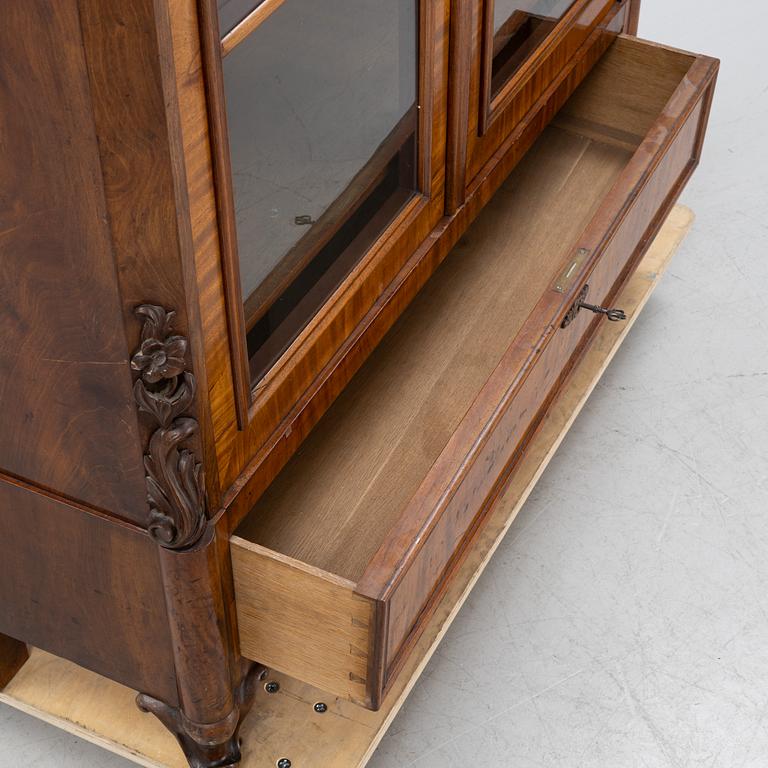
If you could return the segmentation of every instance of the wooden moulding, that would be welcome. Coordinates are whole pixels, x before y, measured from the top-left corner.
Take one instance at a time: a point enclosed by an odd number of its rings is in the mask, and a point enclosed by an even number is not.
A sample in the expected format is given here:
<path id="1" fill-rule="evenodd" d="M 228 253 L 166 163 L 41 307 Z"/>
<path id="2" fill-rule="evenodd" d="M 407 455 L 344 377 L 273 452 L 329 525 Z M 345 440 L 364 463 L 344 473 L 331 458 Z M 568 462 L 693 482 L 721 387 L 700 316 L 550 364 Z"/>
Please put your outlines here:
<path id="1" fill-rule="evenodd" d="M 211 186 L 215 191 L 216 222 L 222 257 L 221 263 L 223 287 L 228 298 L 225 306 L 231 358 L 233 396 L 237 425 L 241 429 L 245 426 L 251 401 L 250 380 L 247 362 L 245 358 L 246 332 L 240 298 L 242 294 L 237 252 L 237 236 L 234 215 L 234 197 L 222 60 L 223 50 L 220 45 L 220 33 L 216 0 L 200 0 L 198 4 L 199 45 L 205 76 L 195 82 L 181 82 L 178 88 L 182 99 L 190 99 L 204 78 L 205 104 L 211 150 Z M 263 12 L 266 6 L 275 9 L 277 4 L 268 0 L 256 9 L 249 19 L 261 13 L 260 24 L 266 17 Z M 176 51 L 189 55 L 187 40 L 185 45 L 177 45 Z M 187 146 L 188 162 L 200 162 Z M 181 128 L 189 135 L 191 128 L 191 119 Z M 208 198 L 203 197 L 196 205 L 208 203 Z M 183 26 L 177 23 L 176 35 Z"/>
<path id="2" fill-rule="evenodd" d="M 279 693 L 271 695 L 259 687 L 253 713 L 243 722 L 243 768 L 272 768 L 280 757 L 288 757 L 294 765 L 309 768 L 361 768 L 365 766 L 445 633 L 586 401 L 654 290 L 660 277 L 693 222 L 690 210 L 676 206 L 637 270 L 616 299 L 629 316 L 626 323 L 604 323 L 548 411 L 511 480 L 498 497 L 479 536 L 474 541 L 439 602 L 432 617 L 378 712 L 369 711 L 278 673 L 269 676 L 280 684 Z M 140 714 L 134 704 L 134 691 L 39 650 L 33 650 L 30 659 L 0 694 L 1 701 L 150 768 L 185 768 L 186 764 L 172 736 L 159 723 Z M 320 700 L 328 705 L 328 712 L 317 714 L 312 706 Z"/>
<path id="3" fill-rule="evenodd" d="M 624 33 L 631 35 L 637 35 L 638 31 L 641 4 L 641 0 L 628 0 L 629 5 Z"/>
<path id="4" fill-rule="evenodd" d="M 221 52 L 222 56 L 226 56 L 238 45 L 242 42 L 262 23 L 283 4 L 284 0 L 263 0 L 254 10 L 225 35 L 221 41 Z"/>

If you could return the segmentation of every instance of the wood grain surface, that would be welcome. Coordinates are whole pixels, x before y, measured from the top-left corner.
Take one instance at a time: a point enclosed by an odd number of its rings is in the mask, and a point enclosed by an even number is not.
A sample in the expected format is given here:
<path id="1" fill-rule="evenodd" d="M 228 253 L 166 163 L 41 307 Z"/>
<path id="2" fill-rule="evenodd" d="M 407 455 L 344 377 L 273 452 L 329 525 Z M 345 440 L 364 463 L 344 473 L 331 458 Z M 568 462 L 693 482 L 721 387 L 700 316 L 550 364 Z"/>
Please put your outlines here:
<path id="1" fill-rule="evenodd" d="M 258 658 L 267 666 L 287 670 L 325 690 L 365 705 L 370 702 L 368 678 L 372 645 L 373 602 L 354 594 L 354 583 L 277 554 L 245 540 L 239 540 L 232 553 L 242 654 L 247 658 Z"/>
<path id="2" fill-rule="evenodd" d="M 5 107 L 0 112 L 2 194 L 0 198 L 0 400 L 3 404 L 0 470 L 140 524 L 147 516 L 140 435 L 132 399 L 130 370 L 105 199 L 105 193 L 77 2 L 66 0 L 53 4 L 39 0 L 11 0 L 3 5 L 0 29 L 0 100 Z"/>
<path id="3" fill-rule="evenodd" d="M 39 492 L 27 485 L 0 476 L 0 632 L 72 660 L 89 669 L 174 703 L 178 695 L 165 597 L 155 542 L 142 530 Z"/>

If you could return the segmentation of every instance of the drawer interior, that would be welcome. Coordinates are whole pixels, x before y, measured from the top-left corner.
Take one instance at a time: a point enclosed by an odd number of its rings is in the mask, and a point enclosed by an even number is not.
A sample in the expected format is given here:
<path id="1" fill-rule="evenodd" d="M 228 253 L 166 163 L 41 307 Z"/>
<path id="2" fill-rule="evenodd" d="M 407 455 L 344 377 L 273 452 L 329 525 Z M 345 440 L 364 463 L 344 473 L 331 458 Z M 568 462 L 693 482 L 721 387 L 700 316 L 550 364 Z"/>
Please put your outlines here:
<path id="1" fill-rule="evenodd" d="M 356 582 L 501 358 L 563 262 L 564 246 L 578 237 L 630 155 L 628 150 L 552 127 L 528 155 L 412 303 L 264 495 L 237 532 L 241 537 Z"/>
<path id="2" fill-rule="evenodd" d="M 629 157 L 629 150 L 553 128 L 525 159 L 408 308 L 236 532 L 245 539 L 350 580 L 357 581 L 503 355 L 562 264 L 565 246 L 580 234 Z"/>
<path id="3" fill-rule="evenodd" d="M 237 531 L 237 536 L 355 583 L 372 558 L 548 285 L 562 268 L 566 256 L 691 65 L 690 55 L 618 39 L 512 174 L 267 491 Z"/>
<path id="4" fill-rule="evenodd" d="M 591 325 L 583 314 L 562 335 L 553 332 L 576 294 L 555 292 L 555 282 L 572 267 L 575 252 L 592 253 L 595 267 L 585 264 L 596 300 L 607 297 L 672 199 L 691 166 L 700 119 L 703 89 L 714 69 L 694 56 L 619 37 L 550 124 L 234 533 L 231 548 L 242 655 L 345 698 L 376 709 L 429 610 L 430 601 L 450 578 L 452 563 L 464 551 L 499 480 Z"/>

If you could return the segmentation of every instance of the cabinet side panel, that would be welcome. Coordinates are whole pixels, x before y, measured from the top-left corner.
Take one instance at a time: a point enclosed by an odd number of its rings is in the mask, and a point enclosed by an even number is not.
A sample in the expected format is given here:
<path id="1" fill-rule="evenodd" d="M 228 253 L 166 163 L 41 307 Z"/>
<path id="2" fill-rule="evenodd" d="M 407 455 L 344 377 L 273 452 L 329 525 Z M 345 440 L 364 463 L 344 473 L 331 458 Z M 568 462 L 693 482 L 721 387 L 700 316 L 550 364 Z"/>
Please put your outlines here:
<path id="1" fill-rule="evenodd" d="M 0 27 L 0 280 L 0 404 L 0 468 L 16 476 L 139 523 L 146 518 L 144 475 L 115 270 L 107 226 L 97 142 L 93 125 L 77 7 L 75 1 L 9 0 L 3 3 Z"/>
<path id="2" fill-rule="evenodd" d="M 173 703 L 177 698 L 171 642 L 156 544 L 142 531 L 90 513 L 16 483 L 0 480 L 0 632 L 65 658 L 126 685 Z"/>

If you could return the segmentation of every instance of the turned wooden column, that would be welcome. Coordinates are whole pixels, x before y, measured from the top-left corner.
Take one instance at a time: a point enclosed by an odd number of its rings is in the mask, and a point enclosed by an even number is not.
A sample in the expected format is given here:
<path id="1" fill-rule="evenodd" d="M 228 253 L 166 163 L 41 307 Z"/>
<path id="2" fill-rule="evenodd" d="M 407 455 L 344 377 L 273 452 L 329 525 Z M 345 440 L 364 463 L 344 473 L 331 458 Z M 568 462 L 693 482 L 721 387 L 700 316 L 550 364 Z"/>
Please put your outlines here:
<path id="1" fill-rule="evenodd" d="M 136 701 L 140 708 L 155 715 L 174 734 L 193 768 L 211 768 L 236 764 L 240 759 L 238 730 L 253 701 L 256 684 L 266 675 L 266 669 L 260 665 L 235 659 L 231 651 L 232 646 L 230 634 L 231 619 L 221 585 L 221 566 L 214 525 L 208 524 L 200 540 L 182 552 L 160 547 L 160 557 L 169 616 L 179 691 L 179 707 L 174 707 L 141 693 Z"/>
<path id="2" fill-rule="evenodd" d="M 252 701 L 255 683 L 267 673 L 261 665 L 242 662 L 235 656 L 234 617 L 226 586 L 231 584 L 226 547 L 221 547 L 214 522 L 208 519 L 204 470 L 194 451 L 200 424 L 194 416 L 196 381 L 187 364 L 188 340 L 173 328 L 175 313 L 157 305 L 140 305 L 134 312 L 142 323 L 141 342 L 130 363 L 137 375 L 133 391 L 137 407 L 152 429 L 144 459 L 149 510 L 148 530 L 157 543 L 172 642 L 179 703 L 176 707 L 141 693 L 137 698 L 138 707 L 157 716 L 174 734 L 193 768 L 216 768 L 236 764 L 240 759 L 237 730 Z"/>

